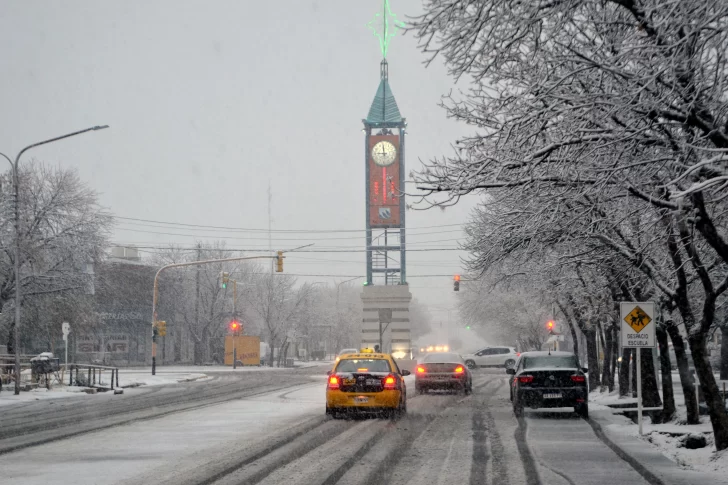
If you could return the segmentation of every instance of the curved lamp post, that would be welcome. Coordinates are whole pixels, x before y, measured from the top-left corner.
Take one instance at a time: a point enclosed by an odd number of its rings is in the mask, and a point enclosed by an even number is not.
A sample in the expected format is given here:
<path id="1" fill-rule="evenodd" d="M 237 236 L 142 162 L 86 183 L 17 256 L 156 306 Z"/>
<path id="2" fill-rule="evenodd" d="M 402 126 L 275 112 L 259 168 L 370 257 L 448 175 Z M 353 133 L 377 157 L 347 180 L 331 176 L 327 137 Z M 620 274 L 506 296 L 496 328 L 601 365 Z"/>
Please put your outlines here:
<path id="1" fill-rule="evenodd" d="M 14 351 L 15 359 L 15 381 L 14 394 L 18 395 L 20 391 L 20 310 L 21 296 L 20 267 L 20 241 L 19 220 L 20 216 L 19 212 L 19 182 L 18 171 L 19 161 L 22 155 L 27 151 L 32 148 L 54 142 L 91 131 L 96 131 L 109 128 L 108 124 L 101 126 L 96 126 L 57 137 L 32 144 L 22 149 L 16 157 L 14 163 L 7 155 L 0 153 L 10 164 L 12 169 L 14 192 L 13 198 L 14 214 L 14 243 L 14 268 L 15 290 L 15 331 L 14 339 L 15 347 Z"/>

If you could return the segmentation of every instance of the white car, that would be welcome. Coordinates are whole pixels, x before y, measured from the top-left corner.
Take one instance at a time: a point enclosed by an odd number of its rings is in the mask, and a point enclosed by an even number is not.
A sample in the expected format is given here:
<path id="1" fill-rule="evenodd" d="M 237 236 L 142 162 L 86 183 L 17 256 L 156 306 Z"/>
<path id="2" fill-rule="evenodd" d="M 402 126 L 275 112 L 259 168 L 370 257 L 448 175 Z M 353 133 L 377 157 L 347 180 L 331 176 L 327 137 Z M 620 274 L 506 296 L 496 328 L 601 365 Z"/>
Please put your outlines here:
<path id="1" fill-rule="evenodd" d="M 343 349 L 339 352 L 338 353 L 335 360 L 338 362 L 341 355 L 346 354 L 355 353 L 359 353 L 359 349 L 353 348 L 346 348 L 348 349 Z"/>
<path id="2" fill-rule="evenodd" d="M 500 368 L 513 366 L 519 354 L 514 347 L 487 347 L 470 354 L 464 354 L 463 357 L 467 366 L 471 369 L 479 367 L 498 367 Z"/>

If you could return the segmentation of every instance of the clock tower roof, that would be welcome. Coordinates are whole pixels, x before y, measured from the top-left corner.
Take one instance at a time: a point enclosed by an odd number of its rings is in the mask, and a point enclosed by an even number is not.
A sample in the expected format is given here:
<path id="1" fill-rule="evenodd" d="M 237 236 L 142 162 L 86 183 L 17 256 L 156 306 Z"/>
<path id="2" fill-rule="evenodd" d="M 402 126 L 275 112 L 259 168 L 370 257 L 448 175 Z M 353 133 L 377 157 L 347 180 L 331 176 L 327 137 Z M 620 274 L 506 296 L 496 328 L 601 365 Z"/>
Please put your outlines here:
<path id="1" fill-rule="evenodd" d="M 385 58 L 381 63 L 381 80 L 365 122 L 369 124 L 392 123 L 400 123 L 404 121 L 402 117 L 391 89 L 388 82 L 388 65 Z"/>

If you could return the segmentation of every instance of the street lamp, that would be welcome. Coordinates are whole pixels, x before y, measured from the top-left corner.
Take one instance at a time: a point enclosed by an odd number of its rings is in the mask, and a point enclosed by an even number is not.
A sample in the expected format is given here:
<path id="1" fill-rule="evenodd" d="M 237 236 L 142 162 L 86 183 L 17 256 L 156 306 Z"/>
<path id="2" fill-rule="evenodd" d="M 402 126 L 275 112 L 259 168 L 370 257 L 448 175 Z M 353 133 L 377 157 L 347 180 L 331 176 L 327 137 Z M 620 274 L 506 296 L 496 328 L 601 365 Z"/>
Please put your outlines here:
<path id="1" fill-rule="evenodd" d="M 20 359 L 19 355 L 20 347 L 20 305 L 21 299 L 20 276 L 20 265 L 19 258 L 20 254 L 19 207 L 19 181 L 18 170 L 20 157 L 29 149 L 85 133 L 91 131 L 96 131 L 109 128 L 108 124 L 101 126 L 96 126 L 57 137 L 29 145 L 22 149 L 16 157 L 14 163 L 7 155 L 0 153 L 10 164 L 12 170 L 14 190 L 13 202 L 14 202 L 14 229 L 15 233 L 14 256 L 15 298 L 15 347 L 14 351 L 15 357 L 15 383 L 14 394 L 19 396 L 20 390 Z"/>

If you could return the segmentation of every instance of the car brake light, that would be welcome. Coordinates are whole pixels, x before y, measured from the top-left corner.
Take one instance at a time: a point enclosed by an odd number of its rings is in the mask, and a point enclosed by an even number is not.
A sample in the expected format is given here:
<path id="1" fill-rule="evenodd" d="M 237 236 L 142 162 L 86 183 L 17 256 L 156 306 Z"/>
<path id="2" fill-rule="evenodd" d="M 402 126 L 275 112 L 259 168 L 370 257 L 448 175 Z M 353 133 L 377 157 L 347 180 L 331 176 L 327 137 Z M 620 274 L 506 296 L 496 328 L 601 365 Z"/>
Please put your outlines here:
<path id="1" fill-rule="evenodd" d="M 329 389 L 339 389 L 340 386 L 338 377 L 336 376 L 330 376 L 328 385 Z"/>
<path id="2" fill-rule="evenodd" d="M 525 384 L 531 383 L 534 379 L 534 377 L 530 375 L 523 375 L 518 377 L 519 382 Z"/>
<path id="3" fill-rule="evenodd" d="M 585 382 L 585 376 L 581 375 L 573 375 L 572 374 L 571 379 L 574 382 L 581 383 Z"/>
<path id="4" fill-rule="evenodd" d="M 417 368 L 417 373 L 425 373 L 426 371 L 425 367 L 419 366 Z"/>
<path id="5" fill-rule="evenodd" d="M 517 351 L 516 356 L 520 356 L 521 354 L 522 353 L 518 352 Z"/>
<path id="6" fill-rule="evenodd" d="M 387 389 L 394 389 L 396 381 L 394 377 L 390 375 L 385 378 L 384 383 L 384 388 Z"/>
<path id="7" fill-rule="evenodd" d="M 464 368 L 461 366 L 457 366 L 454 371 L 456 374 L 460 374 L 464 372 Z"/>

